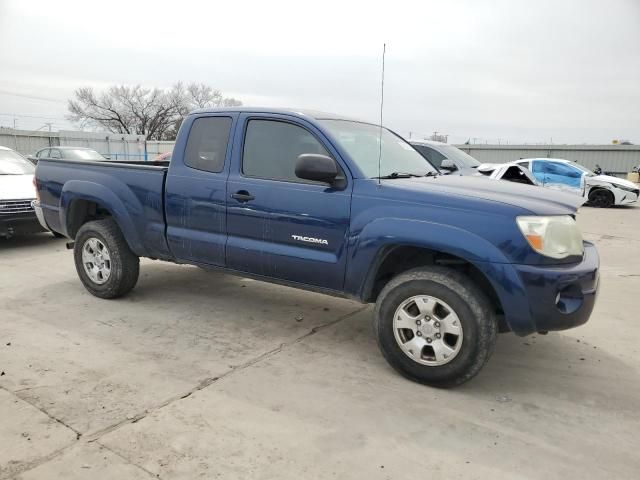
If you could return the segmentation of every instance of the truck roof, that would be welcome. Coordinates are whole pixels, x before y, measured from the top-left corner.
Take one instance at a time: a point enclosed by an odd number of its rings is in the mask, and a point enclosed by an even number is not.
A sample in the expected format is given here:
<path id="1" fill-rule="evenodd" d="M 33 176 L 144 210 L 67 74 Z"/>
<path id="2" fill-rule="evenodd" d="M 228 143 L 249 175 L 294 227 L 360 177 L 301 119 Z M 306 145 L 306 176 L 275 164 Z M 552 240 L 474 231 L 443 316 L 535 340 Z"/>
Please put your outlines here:
<path id="1" fill-rule="evenodd" d="M 364 123 L 372 123 L 337 114 L 308 109 L 282 108 L 258 107 L 222 107 L 198 109 L 189 113 L 191 114 L 213 113 L 231 113 L 235 112 L 250 113 L 264 113 L 288 115 L 305 118 L 311 118 L 317 120 L 325 119 L 354 121 Z"/>

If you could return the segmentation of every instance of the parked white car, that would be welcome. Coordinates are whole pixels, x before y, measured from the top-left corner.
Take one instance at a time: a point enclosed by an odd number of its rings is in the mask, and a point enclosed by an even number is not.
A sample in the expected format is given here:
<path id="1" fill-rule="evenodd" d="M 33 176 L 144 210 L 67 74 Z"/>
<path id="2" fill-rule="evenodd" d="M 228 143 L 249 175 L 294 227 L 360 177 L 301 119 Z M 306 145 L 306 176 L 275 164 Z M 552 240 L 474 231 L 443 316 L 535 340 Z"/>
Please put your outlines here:
<path id="1" fill-rule="evenodd" d="M 28 160 L 18 153 L 6 147 L 0 146 L 0 237 L 10 237 L 20 234 L 26 234 L 44 231 L 37 218 L 32 203 L 37 195 L 33 182 L 35 168 Z"/>
<path id="2" fill-rule="evenodd" d="M 629 205 L 635 203 L 638 199 L 640 192 L 638 185 L 625 179 L 607 175 L 597 175 L 585 167 L 569 160 L 546 158 L 521 159 L 515 163 L 530 170 L 535 178 L 541 186 L 575 193 L 585 197 L 591 206 L 604 208 L 616 205 Z"/>
<path id="3" fill-rule="evenodd" d="M 445 174 L 467 176 L 485 176 L 493 179 L 504 180 L 526 184 L 536 185 L 537 183 L 529 171 L 514 163 L 500 164 L 486 163 L 482 164 L 476 159 L 453 145 L 434 141 L 422 140 L 411 140 L 411 145 L 434 166 Z"/>

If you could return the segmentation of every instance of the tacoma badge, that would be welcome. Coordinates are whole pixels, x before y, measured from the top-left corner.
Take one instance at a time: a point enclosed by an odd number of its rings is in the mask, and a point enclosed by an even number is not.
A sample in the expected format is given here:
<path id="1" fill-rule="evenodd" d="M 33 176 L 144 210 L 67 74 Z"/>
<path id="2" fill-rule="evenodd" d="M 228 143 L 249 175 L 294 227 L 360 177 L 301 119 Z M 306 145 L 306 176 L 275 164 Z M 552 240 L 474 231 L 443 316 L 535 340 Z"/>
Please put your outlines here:
<path id="1" fill-rule="evenodd" d="M 314 243 L 328 245 L 328 241 L 326 239 L 322 239 L 297 235 L 291 235 L 291 236 L 294 240 L 306 242 L 310 243 Z"/>

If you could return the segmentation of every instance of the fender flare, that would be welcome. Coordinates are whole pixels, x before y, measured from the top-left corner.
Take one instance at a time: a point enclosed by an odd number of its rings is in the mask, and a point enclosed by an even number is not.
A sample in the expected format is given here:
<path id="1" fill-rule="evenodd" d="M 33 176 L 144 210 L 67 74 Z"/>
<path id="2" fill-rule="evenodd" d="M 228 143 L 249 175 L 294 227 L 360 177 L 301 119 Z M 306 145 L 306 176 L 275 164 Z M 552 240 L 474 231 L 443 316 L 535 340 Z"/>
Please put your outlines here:
<path id="1" fill-rule="evenodd" d="M 117 196 L 113 191 L 98 183 L 82 180 L 70 180 L 64 184 L 61 192 L 59 213 L 60 219 L 60 224 L 64 230 L 64 233 L 68 235 L 68 217 L 69 208 L 73 201 L 80 200 L 90 201 L 109 211 L 121 230 L 131 250 L 138 256 L 145 256 L 145 250 L 129 213 L 128 209 L 143 210 L 142 205 L 133 194 L 125 195 L 124 201 Z M 125 200 L 128 207 L 125 207 Z"/>

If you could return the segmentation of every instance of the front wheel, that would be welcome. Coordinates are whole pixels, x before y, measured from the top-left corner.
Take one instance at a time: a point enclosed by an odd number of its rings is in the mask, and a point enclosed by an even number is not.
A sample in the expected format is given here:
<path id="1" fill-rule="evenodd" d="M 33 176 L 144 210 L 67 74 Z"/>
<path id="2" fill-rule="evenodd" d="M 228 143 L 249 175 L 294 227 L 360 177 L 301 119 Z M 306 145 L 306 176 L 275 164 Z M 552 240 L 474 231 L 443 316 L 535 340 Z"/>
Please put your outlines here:
<path id="1" fill-rule="evenodd" d="M 137 282 L 139 274 L 139 258 L 131 251 L 122 234 L 116 222 L 109 218 L 89 222 L 83 225 L 77 232 L 74 245 L 74 257 L 77 273 L 86 289 L 95 296 L 106 299 L 120 297 L 132 290 Z"/>
<path id="2" fill-rule="evenodd" d="M 599 208 L 608 208 L 614 206 L 615 200 L 613 193 L 608 190 L 602 189 L 597 189 L 592 191 L 589 195 L 589 204 L 594 207 Z"/>
<path id="3" fill-rule="evenodd" d="M 390 365 L 406 377 L 415 381 L 437 387 L 452 387 L 466 382 L 478 373 L 491 355 L 496 341 L 497 331 L 497 320 L 488 298 L 468 277 L 452 269 L 434 266 L 414 269 L 399 275 L 390 281 L 379 295 L 375 311 L 375 332 L 380 349 Z"/>

